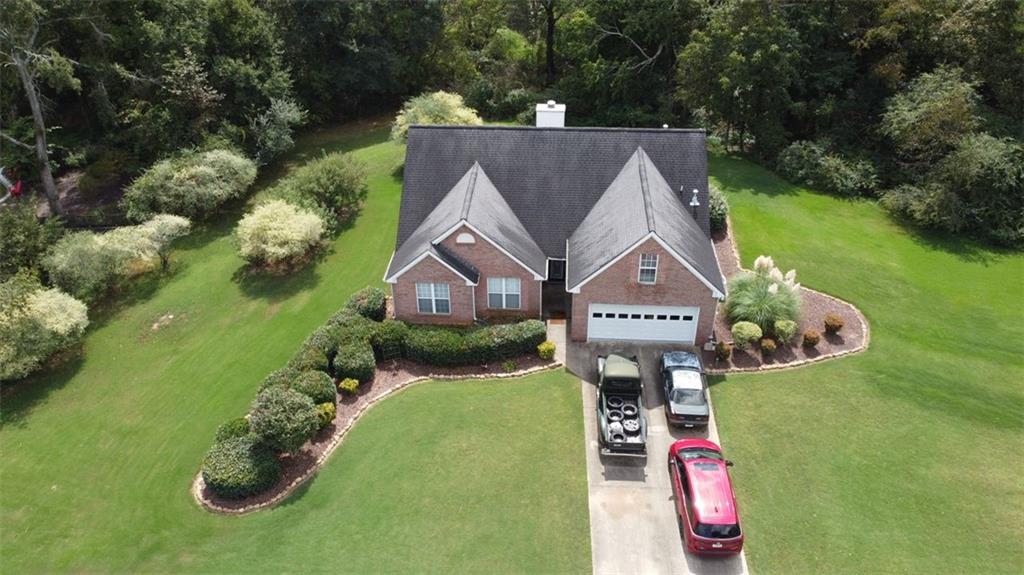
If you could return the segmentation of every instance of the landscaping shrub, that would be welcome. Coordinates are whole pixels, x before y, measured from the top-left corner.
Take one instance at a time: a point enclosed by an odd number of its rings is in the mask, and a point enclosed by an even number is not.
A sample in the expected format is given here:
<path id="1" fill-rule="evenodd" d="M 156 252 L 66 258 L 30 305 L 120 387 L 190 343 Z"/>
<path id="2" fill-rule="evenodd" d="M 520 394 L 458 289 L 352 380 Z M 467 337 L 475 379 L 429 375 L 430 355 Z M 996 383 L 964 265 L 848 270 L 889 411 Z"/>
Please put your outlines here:
<path id="1" fill-rule="evenodd" d="M 287 367 L 291 368 L 297 371 L 310 371 L 314 370 L 319 371 L 329 372 L 330 366 L 330 359 L 326 353 L 316 347 L 304 345 L 294 357 L 288 362 Z"/>
<path id="2" fill-rule="evenodd" d="M 367 194 L 365 167 L 362 163 L 347 154 L 336 152 L 311 161 L 299 168 L 283 179 L 269 191 L 270 197 L 288 202 L 320 215 L 326 232 L 334 234 L 340 226 L 355 215 Z"/>
<path id="3" fill-rule="evenodd" d="M 360 384 L 358 380 L 350 378 L 347 378 L 340 381 L 338 385 L 339 390 L 347 394 L 351 395 L 355 395 L 357 392 Z"/>
<path id="4" fill-rule="evenodd" d="M 391 139 L 398 143 L 406 143 L 409 126 L 417 124 L 422 125 L 438 124 L 453 125 L 479 125 L 483 123 L 476 111 L 465 105 L 462 96 L 452 93 L 440 91 L 431 93 L 425 93 L 410 99 L 404 105 L 394 121 L 391 131 Z"/>
<path id="5" fill-rule="evenodd" d="M 770 332 L 774 327 L 775 322 L 781 320 L 797 321 L 799 315 L 801 304 L 795 271 L 791 270 L 784 275 L 774 264 L 773 260 L 767 256 L 759 256 L 755 262 L 754 272 L 743 272 L 734 277 L 729 283 L 729 294 L 724 305 L 729 322 L 751 322 L 757 324 L 763 332 Z"/>
<path id="6" fill-rule="evenodd" d="M 361 383 L 366 383 L 372 380 L 375 374 L 376 364 L 372 348 L 367 341 L 350 341 L 341 344 L 338 348 L 333 362 L 334 366 L 334 374 L 336 378 L 341 379 L 351 378 L 357 380 Z"/>
<path id="7" fill-rule="evenodd" d="M 821 336 L 819 332 L 815 330 L 808 330 L 804 332 L 802 339 L 802 346 L 807 347 L 814 348 L 820 341 Z"/>
<path id="8" fill-rule="evenodd" d="M 250 434 L 251 430 L 250 424 L 247 418 L 243 417 L 239 417 L 230 420 L 220 425 L 217 429 L 214 442 L 219 443 L 233 438 L 244 437 Z"/>
<path id="9" fill-rule="evenodd" d="M 515 372 L 517 368 L 517 363 L 513 360 L 505 360 L 502 365 L 504 373 L 510 373 Z"/>
<path id="10" fill-rule="evenodd" d="M 280 476 L 280 466 L 275 454 L 251 435 L 240 437 L 234 437 L 215 443 L 206 456 L 201 471 L 204 482 L 214 493 L 227 498 L 240 498 L 262 492 L 274 484 Z"/>
<path id="11" fill-rule="evenodd" d="M 713 232 L 721 232 L 726 230 L 729 207 L 724 194 L 713 184 L 709 186 L 709 204 L 710 230 Z"/>
<path id="12" fill-rule="evenodd" d="M 265 164 L 275 157 L 291 148 L 294 144 L 292 136 L 293 128 L 303 124 L 306 119 L 306 112 L 294 99 L 286 98 L 271 98 L 269 108 L 250 120 L 250 132 L 254 137 L 253 146 L 256 158 L 260 164 Z"/>
<path id="13" fill-rule="evenodd" d="M 289 388 L 299 375 L 300 371 L 292 367 L 285 366 L 273 372 L 265 378 L 260 387 L 260 391 L 272 386 L 280 386 L 285 388 Z"/>
<path id="14" fill-rule="evenodd" d="M 772 355 L 776 350 L 776 343 L 773 339 L 769 338 L 764 338 L 760 340 L 760 345 L 762 353 L 766 355 Z"/>
<path id="15" fill-rule="evenodd" d="M 293 381 L 291 388 L 307 396 L 316 404 L 333 403 L 336 398 L 336 391 L 333 381 L 329 375 L 322 371 L 305 371 L 300 373 Z"/>
<path id="16" fill-rule="evenodd" d="M 774 333 L 781 344 L 785 344 L 791 341 L 794 336 L 795 336 L 798 326 L 796 322 L 791 320 L 779 320 L 774 323 Z"/>
<path id="17" fill-rule="evenodd" d="M 374 330 L 370 337 L 370 341 L 377 356 L 383 358 L 385 349 L 397 349 L 400 355 L 404 355 L 405 341 L 409 332 L 409 327 L 403 322 L 399 320 L 388 319 L 376 325 Z"/>
<path id="18" fill-rule="evenodd" d="M 406 356 L 414 361 L 426 364 L 447 366 L 460 364 L 464 358 L 464 336 L 453 329 L 411 326 L 406 339 Z"/>
<path id="19" fill-rule="evenodd" d="M 59 218 L 49 218 L 41 221 L 36 215 L 36 204 L 30 196 L 17 201 L 9 202 L 0 211 L 0 282 L 13 277 L 20 269 L 39 270 L 47 249 L 63 235 L 64 230 Z"/>
<path id="20" fill-rule="evenodd" d="M 256 179 L 256 166 L 254 162 L 232 151 L 216 149 L 199 152 L 183 152 L 172 158 L 155 163 L 131 184 L 121 201 L 121 205 L 130 221 L 143 221 L 160 212 L 201 219 L 207 217 L 226 201 L 241 196 Z"/>
<path id="21" fill-rule="evenodd" d="M 556 351 L 556 344 L 551 341 L 545 341 L 537 346 L 538 357 L 543 360 L 549 361 L 553 359 Z"/>
<path id="22" fill-rule="evenodd" d="M 833 335 L 838 333 L 844 325 L 843 319 L 838 315 L 834 313 L 828 313 L 824 318 L 824 327 L 827 334 Z"/>
<path id="23" fill-rule="evenodd" d="M 250 420 L 253 432 L 267 445 L 279 452 L 293 452 L 299 449 L 303 444 L 317 430 L 318 418 L 315 405 L 310 398 L 294 390 L 273 386 L 260 392 L 253 403 Z"/>
<path id="24" fill-rule="evenodd" d="M 421 363 L 445 366 L 480 364 L 507 359 L 526 354 L 536 352 L 537 348 L 546 338 L 546 329 L 544 323 L 538 320 L 529 320 L 518 323 L 495 325 L 469 331 L 446 328 L 418 327 L 410 328 L 406 341 L 406 353 L 408 358 Z"/>
<path id="25" fill-rule="evenodd" d="M 77 298 L 89 302 L 94 300 L 107 291 L 114 282 L 124 264 L 124 253 L 110 250 L 106 244 L 100 240 L 100 235 L 86 230 L 67 234 L 57 241 L 42 262 L 53 284 Z"/>
<path id="26" fill-rule="evenodd" d="M 336 407 L 333 401 L 329 402 L 325 402 L 317 405 L 318 429 L 322 429 L 332 422 L 336 415 Z M 332 394 L 333 392 L 333 385 L 332 387 Z"/>
<path id="27" fill-rule="evenodd" d="M 732 335 L 735 345 L 741 349 L 747 349 L 751 343 L 762 338 L 763 333 L 760 327 L 756 324 L 744 321 L 741 321 L 734 324 L 731 329 Z"/>
<path id="28" fill-rule="evenodd" d="M 873 195 L 878 184 L 877 171 L 872 163 L 861 159 L 855 159 L 836 153 L 828 152 L 829 143 L 824 141 L 820 142 L 797 141 L 782 151 L 777 159 L 778 170 L 790 181 L 842 196 Z"/>
<path id="29" fill-rule="evenodd" d="M 347 302 L 346 307 L 371 320 L 379 322 L 384 320 L 386 312 L 386 294 L 382 289 L 368 286 L 354 293 Z"/>
<path id="30" fill-rule="evenodd" d="M 324 231 L 324 225 L 320 216 L 280 200 L 272 200 L 258 206 L 240 220 L 235 231 L 241 257 L 252 264 L 274 264 L 294 262 L 300 259 L 318 246 Z"/>
<path id="31" fill-rule="evenodd" d="M 730 359 L 732 352 L 732 345 L 729 343 L 720 341 L 715 344 L 715 355 L 716 361 L 722 362 L 727 361 Z"/>

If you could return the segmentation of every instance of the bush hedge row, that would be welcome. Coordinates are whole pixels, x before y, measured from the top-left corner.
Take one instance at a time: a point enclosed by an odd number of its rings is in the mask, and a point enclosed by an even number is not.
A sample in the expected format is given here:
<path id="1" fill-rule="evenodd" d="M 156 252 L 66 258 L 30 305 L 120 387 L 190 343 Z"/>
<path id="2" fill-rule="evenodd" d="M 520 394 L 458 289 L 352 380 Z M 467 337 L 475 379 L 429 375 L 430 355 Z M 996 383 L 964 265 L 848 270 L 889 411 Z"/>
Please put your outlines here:
<path id="1" fill-rule="evenodd" d="M 216 493 L 227 498 L 240 498 L 258 493 L 272 486 L 280 476 L 280 467 L 276 454 L 253 435 L 225 439 L 216 443 L 205 458 L 201 471 L 204 482 Z"/>
<path id="2" fill-rule="evenodd" d="M 495 325 L 469 331 L 446 328 L 419 328 L 409 330 L 404 345 L 407 358 L 422 363 L 444 366 L 479 364 L 506 359 L 535 352 L 537 347 L 546 340 L 546 329 L 544 323 L 539 320 L 528 320 L 520 323 Z"/>

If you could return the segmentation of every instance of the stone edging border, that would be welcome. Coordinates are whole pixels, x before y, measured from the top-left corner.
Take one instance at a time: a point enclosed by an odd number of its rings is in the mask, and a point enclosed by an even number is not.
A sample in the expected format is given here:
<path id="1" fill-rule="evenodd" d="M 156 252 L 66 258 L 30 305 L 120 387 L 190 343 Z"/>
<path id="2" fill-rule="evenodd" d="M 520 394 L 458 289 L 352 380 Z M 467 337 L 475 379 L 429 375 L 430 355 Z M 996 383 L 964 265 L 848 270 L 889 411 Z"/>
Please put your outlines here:
<path id="1" fill-rule="evenodd" d="M 205 486 L 201 471 L 197 472 L 190 489 L 193 497 L 200 506 L 210 512 L 227 515 L 243 515 L 274 506 L 283 501 L 314 476 L 342 442 L 350 430 L 368 410 L 379 402 L 400 391 L 422 382 L 435 380 L 454 382 L 465 380 L 498 379 L 511 379 L 560 368 L 565 365 L 555 360 L 553 363 L 508 373 L 460 375 L 444 374 L 432 374 L 414 377 L 399 384 L 368 401 L 354 414 L 346 425 L 336 430 L 325 449 L 312 466 L 303 474 L 295 479 L 279 493 L 267 501 L 236 509 L 222 507 L 204 498 L 203 493 Z"/>
<path id="2" fill-rule="evenodd" d="M 722 374 L 752 372 L 760 372 L 776 370 L 793 369 L 820 362 L 862 352 L 868 348 L 870 343 L 870 325 L 859 308 L 851 303 L 835 296 L 801 285 L 801 289 L 818 294 L 828 299 L 848 307 L 853 310 L 864 334 L 862 344 L 855 348 L 827 354 L 808 359 L 804 359 L 785 363 L 774 363 L 755 367 L 731 368 L 706 368 L 706 372 L 710 374 Z M 731 216 L 727 216 L 727 225 L 726 238 L 739 270 L 751 272 L 740 265 L 741 261 L 733 232 L 733 224 Z"/>

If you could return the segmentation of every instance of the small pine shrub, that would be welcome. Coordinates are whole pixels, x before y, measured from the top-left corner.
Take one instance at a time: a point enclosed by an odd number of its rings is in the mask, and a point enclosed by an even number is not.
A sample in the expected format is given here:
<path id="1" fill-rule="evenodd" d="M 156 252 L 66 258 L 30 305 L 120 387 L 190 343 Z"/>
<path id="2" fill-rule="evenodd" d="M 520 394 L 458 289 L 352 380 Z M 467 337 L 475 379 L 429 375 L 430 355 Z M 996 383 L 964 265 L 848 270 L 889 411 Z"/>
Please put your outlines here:
<path id="1" fill-rule="evenodd" d="M 294 381 L 291 388 L 307 396 L 316 404 L 333 403 L 336 398 L 336 392 L 333 381 L 329 375 L 321 371 L 306 371 L 300 373 Z"/>
<path id="2" fill-rule="evenodd" d="M 215 442 L 221 442 L 229 439 L 247 436 L 251 432 L 250 424 L 247 418 L 243 417 L 239 417 L 230 420 L 220 425 L 216 431 Z"/>
<path id="3" fill-rule="evenodd" d="M 815 330 L 808 330 L 803 333 L 802 345 L 805 347 L 812 348 L 816 346 L 820 341 L 821 336 L 819 332 Z"/>
<path id="4" fill-rule="evenodd" d="M 827 334 L 833 335 L 838 333 L 844 326 L 844 321 L 840 316 L 834 313 L 828 313 L 824 319 L 824 327 Z"/>
<path id="5" fill-rule="evenodd" d="M 780 344 L 785 344 L 791 341 L 795 335 L 797 330 L 797 323 L 791 320 L 779 320 L 774 323 L 774 333 Z"/>
<path id="6" fill-rule="evenodd" d="M 776 343 L 773 339 L 769 338 L 764 338 L 760 340 L 760 345 L 762 353 L 766 355 L 771 355 L 775 352 L 777 347 Z"/>
<path id="7" fill-rule="evenodd" d="M 545 341 L 537 346 L 538 355 L 540 359 L 548 361 L 552 360 L 554 357 L 556 349 L 556 344 L 551 341 Z"/>
<path id="8" fill-rule="evenodd" d="M 353 341 L 339 345 L 334 361 L 334 374 L 336 378 L 341 379 L 351 378 L 357 380 L 361 383 L 366 383 L 372 380 L 375 374 L 376 364 L 372 348 L 367 341 Z"/>
<path id="9" fill-rule="evenodd" d="M 215 493 L 223 497 L 237 499 L 262 492 L 274 484 L 280 476 L 280 466 L 275 454 L 251 435 L 236 437 L 217 442 L 207 454 L 202 466 L 202 477 L 207 486 Z"/>
<path id="10" fill-rule="evenodd" d="M 330 424 L 334 419 L 336 415 L 336 407 L 332 400 L 331 402 L 325 402 L 317 405 L 318 429 L 322 429 Z"/>
<path id="11" fill-rule="evenodd" d="M 366 287 L 354 293 L 347 302 L 346 307 L 371 320 L 379 322 L 384 320 L 386 312 L 386 294 L 382 289 L 375 287 Z"/>
<path id="12" fill-rule="evenodd" d="M 735 346 L 741 349 L 747 349 L 751 343 L 760 339 L 764 336 L 760 327 L 756 324 L 744 321 L 740 321 L 733 325 L 731 330 Z"/>
<path id="13" fill-rule="evenodd" d="M 730 359 L 732 352 L 732 345 L 729 343 L 720 341 L 715 344 L 715 357 L 717 361 L 722 362 L 727 361 Z"/>
<path id="14" fill-rule="evenodd" d="M 346 378 L 339 382 L 338 387 L 340 391 L 347 394 L 352 395 L 356 394 L 360 385 L 358 380 L 350 378 Z"/>

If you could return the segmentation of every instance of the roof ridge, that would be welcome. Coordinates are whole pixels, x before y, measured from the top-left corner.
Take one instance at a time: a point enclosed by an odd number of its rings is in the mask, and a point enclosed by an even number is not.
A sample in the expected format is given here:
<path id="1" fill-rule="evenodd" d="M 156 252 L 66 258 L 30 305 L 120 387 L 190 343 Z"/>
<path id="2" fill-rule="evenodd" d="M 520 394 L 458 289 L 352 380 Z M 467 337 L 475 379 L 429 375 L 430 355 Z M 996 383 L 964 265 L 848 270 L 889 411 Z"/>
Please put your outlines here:
<path id="1" fill-rule="evenodd" d="M 467 220 L 475 188 L 479 166 L 479 162 L 475 161 L 469 172 L 470 174 L 470 178 L 467 184 L 467 190 L 460 213 L 460 220 Z"/>
<path id="2" fill-rule="evenodd" d="M 646 153 L 641 146 L 638 146 L 636 154 L 638 159 L 640 183 L 642 196 L 644 207 L 647 226 L 649 232 L 655 231 L 654 213 L 648 183 L 645 158 Z"/>

